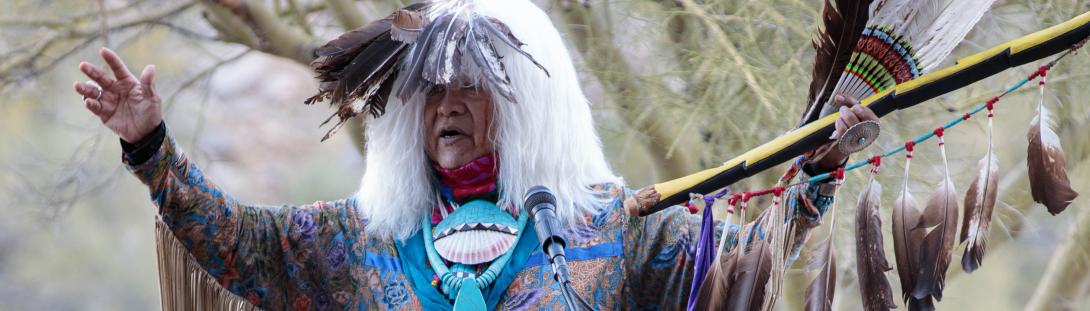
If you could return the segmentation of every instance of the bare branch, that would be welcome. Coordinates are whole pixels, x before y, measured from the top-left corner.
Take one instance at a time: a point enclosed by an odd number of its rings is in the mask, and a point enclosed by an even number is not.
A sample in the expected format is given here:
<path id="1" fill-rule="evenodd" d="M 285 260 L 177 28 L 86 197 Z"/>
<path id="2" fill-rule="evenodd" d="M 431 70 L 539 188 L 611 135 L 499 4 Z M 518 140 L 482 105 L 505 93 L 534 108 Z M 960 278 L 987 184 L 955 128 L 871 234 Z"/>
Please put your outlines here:
<path id="1" fill-rule="evenodd" d="M 313 57 L 312 50 L 316 47 L 312 38 L 290 27 L 278 19 L 276 14 L 267 8 L 251 1 L 239 0 L 202 0 L 201 3 L 210 14 L 206 16 L 215 29 L 229 41 L 239 43 L 260 51 L 290 59 L 302 64 L 309 64 Z"/>

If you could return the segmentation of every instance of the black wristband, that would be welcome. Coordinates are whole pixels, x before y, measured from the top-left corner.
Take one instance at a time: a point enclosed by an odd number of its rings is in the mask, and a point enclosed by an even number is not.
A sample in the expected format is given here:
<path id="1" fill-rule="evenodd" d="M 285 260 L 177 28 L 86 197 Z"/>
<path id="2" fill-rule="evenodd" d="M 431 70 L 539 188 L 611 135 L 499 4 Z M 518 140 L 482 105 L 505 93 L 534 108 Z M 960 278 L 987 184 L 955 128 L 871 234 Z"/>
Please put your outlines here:
<path id="1" fill-rule="evenodd" d="M 151 158 L 159 149 L 165 139 L 165 125 L 162 121 L 154 130 L 139 141 L 135 143 L 131 143 L 127 142 L 123 139 L 119 139 L 123 151 L 128 161 L 128 165 L 138 165 L 142 164 Z"/>
<path id="2" fill-rule="evenodd" d="M 802 165 L 802 171 L 809 176 L 816 176 L 822 174 L 829 173 L 839 168 L 845 167 L 849 159 L 846 159 L 838 165 L 834 167 L 830 168 L 820 168 L 815 162 L 809 161 Z M 830 181 L 833 179 L 826 179 Z"/>

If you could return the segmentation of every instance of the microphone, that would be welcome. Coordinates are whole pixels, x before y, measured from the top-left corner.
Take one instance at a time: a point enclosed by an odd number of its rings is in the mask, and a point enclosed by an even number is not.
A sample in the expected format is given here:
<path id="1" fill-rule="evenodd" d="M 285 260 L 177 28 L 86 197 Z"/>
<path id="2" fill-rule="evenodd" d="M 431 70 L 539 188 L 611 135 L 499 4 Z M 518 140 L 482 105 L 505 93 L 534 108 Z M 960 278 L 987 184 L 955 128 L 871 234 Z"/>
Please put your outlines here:
<path id="1" fill-rule="evenodd" d="M 571 283 L 569 270 L 567 266 L 565 253 L 566 241 L 556 211 L 556 198 L 548 188 L 539 185 L 530 188 L 524 197 L 524 207 L 529 213 L 529 217 L 534 218 L 534 227 L 540 242 L 542 251 L 551 264 L 554 274 L 554 280 L 560 284 L 562 294 L 569 310 L 593 310 L 589 303 L 576 293 Z"/>
<path id="2" fill-rule="evenodd" d="M 533 219 L 535 230 L 540 241 L 543 252 L 552 263 L 557 257 L 565 257 L 566 240 L 564 237 L 556 212 L 556 199 L 549 189 L 543 186 L 535 186 L 527 191 L 524 200 L 524 208 L 530 212 L 529 216 Z"/>

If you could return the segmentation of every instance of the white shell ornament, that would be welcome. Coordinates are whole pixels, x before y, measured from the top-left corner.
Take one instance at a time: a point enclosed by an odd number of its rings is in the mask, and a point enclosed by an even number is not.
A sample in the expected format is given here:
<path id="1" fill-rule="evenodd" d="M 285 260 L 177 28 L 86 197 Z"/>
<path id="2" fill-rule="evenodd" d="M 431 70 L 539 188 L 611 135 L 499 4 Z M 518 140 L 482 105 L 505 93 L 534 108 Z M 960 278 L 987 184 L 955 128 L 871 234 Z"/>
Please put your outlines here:
<path id="1" fill-rule="evenodd" d="M 476 200 L 462 205 L 440 222 L 436 227 L 432 236 L 437 253 L 444 259 L 451 262 L 469 265 L 484 263 L 494 260 L 510 249 L 519 233 L 516 220 L 512 216 L 495 205 L 486 201 Z"/>

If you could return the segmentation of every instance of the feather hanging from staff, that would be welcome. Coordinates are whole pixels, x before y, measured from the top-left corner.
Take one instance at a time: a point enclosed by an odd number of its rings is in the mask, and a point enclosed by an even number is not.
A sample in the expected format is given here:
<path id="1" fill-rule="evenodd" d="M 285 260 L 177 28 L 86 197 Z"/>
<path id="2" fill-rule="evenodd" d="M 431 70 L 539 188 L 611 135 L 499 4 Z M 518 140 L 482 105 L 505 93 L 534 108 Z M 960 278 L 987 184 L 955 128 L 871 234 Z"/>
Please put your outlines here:
<path id="1" fill-rule="evenodd" d="M 945 282 L 945 275 L 950 262 L 956 234 L 958 204 L 956 191 L 949 175 L 949 170 L 944 141 L 941 130 L 936 130 L 939 140 L 940 152 L 943 162 L 943 179 L 928 200 L 916 226 L 913 230 L 924 230 L 924 235 L 918 256 L 920 256 L 916 283 L 911 295 L 916 299 L 925 301 L 925 305 L 932 305 L 931 299 L 941 300 Z"/>
<path id="2" fill-rule="evenodd" d="M 837 272 L 836 269 L 836 258 L 833 246 L 833 241 L 832 230 L 830 230 L 830 235 L 816 247 L 817 253 L 810 260 L 807 264 L 805 269 L 808 273 L 812 273 L 816 272 L 816 274 L 806 289 L 805 294 L 805 310 L 810 311 L 831 311 L 833 300 L 835 296 Z"/>
<path id="3" fill-rule="evenodd" d="M 709 269 L 700 287 L 696 298 L 689 310 L 725 310 L 730 303 L 728 299 L 734 283 L 736 267 L 742 255 L 740 249 L 746 249 L 746 239 L 741 238 L 743 232 L 749 232 L 745 229 L 737 230 L 729 230 L 730 226 L 727 226 L 720 238 L 715 264 Z M 746 228 L 746 212 L 748 203 L 740 199 L 741 196 L 736 196 L 728 201 L 732 209 L 738 213 L 738 221 L 737 228 Z M 734 244 L 733 248 L 728 253 L 724 253 L 727 244 Z M 739 207 L 735 205 L 741 203 Z"/>
<path id="4" fill-rule="evenodd" d="M 1052 125 L 1051 113 L 1046 105 L 1045 90 L 1045 76 L 1041 76 L 1041 80 L 1039 84 L 1040 96 L 1036 117 L 1032 121 L 1027 137 L 1029 141 L 1027 161 L 1031 192 L 1034 201 L 1044 205 L 1053 216 L 1064 211 L 1067 207 L 1078 195 L 1072 188 L 1066 172 L 1066 159 L 1060 143 L 1059 137 L 1051 127 Z"/>
<path id="5" fill-rule="evenodd" d="M 913 143 L 907 143 L 906 148 L 907 153 L 901 190 L 899 197 L 895 200 L 891 218 L 895 257 L 902 293 L 902 298 L 909 310 L 934 310 L 931 299 L 920 300 L 912 296 L 912 292 L 916 287 L 920 264 L 920 251 L 926 229 L 918 227 L 922 213 L 918 206 L 916 201 L 909 188 L 909 173 L 912 161 Z"/>
<path id="6" fill-rule="evenodd" d="M 880 212 L 881 187 L 875 179 L 877 167 L 872 172 L 871 178 L 859 197 L 859 201 L 856 211 L 855 226 L 856 232 L 856 258 L 859 283 L 864 309 L 869 310 L 888 310 L 897 307 L 892 297 L 892 290 L 885 273 L 892 269 L 885 257 L 881 225 Z"/>
<path id="7" fill-rule="evenodd" d="M 738 259 L 734 269 L 729 291 L 727 293 L 727 310 L 762 310 L 766 293 L 767 284 L 772 271 L 772 249 L 768 242 L 754 234 L 749 234 L 750 238 L 754 240 L 748 246 L 748 250 Z"/>
<path id="8" fill-rule="evenodd" d="M 800 121 L 800 126 L 836 111 L 837 106 L 832 104 L 832 95 L 841 94 L 858 98 L 864 98 L 929 72 L 937 67 L 961 41 L 989 8 L 995 0 L 875 0 L 869 3 L 869 17 L 860 35 L 852 46 L 837 46 L 837 48 L 852 48 L 851 58 L 846 65 L 833 68 L 827 75 L 819 77 L 819 72 L 825 73 L 824 67 L 815 66 L 814 79 L 811 84 L 811 94 L 806 111 Z M 818 58 L 828 55 L 842 55 L 838 53 L 824 52 L 819 48 Z M 815 64 L 836 63 L 828 61 L 816 61 Z M 817 95 L 814 90 L 822 90 Z"/>
<path id="9" fill-rule="evenodd" d="M 961 261 L 964 271 L 971 273 L 980 267 L 986 248 L 986 240 L 989 230 L 994 207 L 997 198 L 998 182 L 998 161 L 993 150 L 993 111 L 989 104 L 988 115 L 988 147 L 987 154 L 979 162 L 977 175 L 965 196 L 965 203 L 963 221 L 960 238 L 966 245 Z"/>
<path id="10" fill-rule="evenodd" d="M 738 261 L 737 247 L 728 253 L 720 255 L 716 263 L 707 273 L 704 281 L 699 289 L 697 298 L 694 302 L 693 307 L 689 310 L 727 310 L 727 301 L 721 297 L 727 297 L 733 283 L 732 276 Z"/>
<path id="11" fill-rule="evenodd" d="M 322 141 L 332 136 L 347 120 L 364 112 L 376 117 L 384 112 L 386 102 L 393 86 L 398 70 L 398 64 L 407 46 L 414 42 L 425 22 L 423 16 L 424 4 L 413 4 L 395 12 L 389 16 L 342 35 L 315 50 L 316 59 L 311 63 L 321 82 L 318 93 L 305 101 L 307 105 L 329 99 L 330 105 L 338 107 L 337 111 L 321 124 L 326 124 L 334 117 L 338 117 L 340 121 L 327 132 Z"/>

